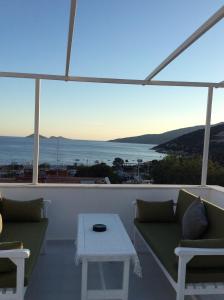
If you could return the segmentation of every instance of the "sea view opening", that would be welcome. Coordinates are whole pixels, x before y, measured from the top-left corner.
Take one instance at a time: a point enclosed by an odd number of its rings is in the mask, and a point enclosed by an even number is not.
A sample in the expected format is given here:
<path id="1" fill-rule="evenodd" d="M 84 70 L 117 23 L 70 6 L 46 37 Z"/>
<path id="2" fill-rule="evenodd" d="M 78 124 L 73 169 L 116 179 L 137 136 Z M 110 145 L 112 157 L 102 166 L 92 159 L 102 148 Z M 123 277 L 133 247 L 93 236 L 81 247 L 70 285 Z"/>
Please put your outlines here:
<path id="1" fill-rule="evenodd" d="M 78 102 L 73 95 L 74 110 L 66 105 L 66 101 L 60 96 L 56 98 L 45 92 L 48 88 L 45 83 L 36 96 L 36 116 L 39 115 L 38 121 L 39 125 L 38 131 L 39 137 L 36 141 L 36 152 L 33 160 L 33 147 L 35 135 L 28 133 L 26 137 L 1 137 L 1 182 L 32 183 L 33 175 L 37 177 L 39 183 L 92 183 L 103 184 L 135 183 L 142 184 L 146 183 L 171 184 L 200 184 L 202 166 L 204 126 L 186 127 L 175 136 L 162 142 L 154 142 L 154 144 L 129 142 L 120 140 L 100 141 L 77 139 L 72 139 L 67 136 L 71 129 L 82 128 L 83 133 L 89 133 L 89 127 L 91 122 L 91 131 L 98 131 L 103 135 L 111 125 L 104 109 L 98 110 L 105 96 L 102 85 L 99 100 L 92 103 L 86 100 L 85 107 L 89 108 L 85 111 L 79 109 Z M 170 122 L 163 125 L 167 128 L 176 122 L 186 123 L 190 119 L 195 118 L 195 123 L 203 124 L 206 113 L 206 90 L 200 88 L 197 93 L 197 103 L 193 106 L 189 100 L 193 89 L 188 87 L 161 87 L 164 91 L 163 111 L 154 104 L 152 108 L 150 99 L 156 99 L 156 91 L 160 87 L 133 87 L 124 86 L 118 89 L 113 85 L 110 90 L 114 96 L 114 106 L 109 110 L 113 119 L 120 115 L 124 115 L 123 121 L 114 124 L 114 131 L 118 133 L 125 124 L 125 114 L 129 115 L 133 122 L 132 132 L 137 131 L 139 122 L 134 119 L 145 114 L 152 120 L 155 126 L 164 119 L 163 114 L 169 115 Z M 210 154 L 209 161 L 208 183 L 222 185 L 223 169 L 222 156 L 217 160 L 216 154 Z M 139 94 L 145 94 L 145 99 L 140 100 L 138 112 L 124 101 L 123 106 L 119 105 L 119 92 L 124 98 L 126 90 L 131 90 L 132 96 L 131 102 L 137 100 Z M 87 83 L 82 85 L 74 83 L 69 88 L 72 96 L 78 89 L 87 88 L 93 91 L 100 86 Z M 170 94 L 169 98 L 178 99 L 184 92 L 185 106 L 181 102 L 165 100 L 168 91 Z M 66 92 L 66 86 L 62 88 L 63 83 L 54 87 L 59 96 Z M 222 105 L 220 92 L 217 108 L 213 110 L 214 120 Z M 53 130 L 57 125 L 66 128 L 53 137 Z M 38 175 L 33 172 L 33 162 L 38 163 Z M 222 131 L 223 124 L 219 123 L 214 125 L 218 132 Z M 50 106 L 53 118 L 48 117 L 48 106 Z M 81 123 L 78 117 L 74 118 L 74 111 L 85 122 Z M 42 96 L 41 105 L 37 105 L 38 96 Z M 190 148 L 186 154 L 181 147 Z M 39 81 L 36 81 L 36 89 L 39 89 Z M 212 136 L 208 142 L 216 142 Z M 41 134 L 46 131 L 47 127 L 47 137 Z M 175 146 L 171 141 L 177 138 Z M 198 132 L 199 136 L 193 137 Z M 95 128 L 92 127 L 95 120 Z M 185 140 L 181 137 L 185 134 Z M 54 105 L 56 100 L 58 106 Z M 32 105 L 31 111 L 35 109 Z M 153 94 L 149 93 L 153 89 Z M 143 124 L 146 129 L 147 124 Z"/>
<path id="2" fill-rule="evenodd" d="M 223 82 L 160 80 L 153 79 L 187 49 L 224 18 L 224 7 L 222 7 L 207 20 L 144 79 L 137 80 L 133 79 L 70 76 L 69 72 L 73 50 L 73 35 L 76 13 L 76 1 L 72 0 L 70 10 L 65 69 L 64 75 L 57 75 L 33 73 L 7 72 L 0 72 L 0 76 L 8 86 L 10 91 L 10 83 L 17 80 L 22 82 L 22 88 L 27 84 L 29 93 L 35 92 L 35 105 L 29 104 L 29 123 L 34 110 L 34 134 L 27 132 L 25 137 L 8 137 L 14 135 L 7 129 L 7 136 L 0 137 L 1 153 L 0 182 L 5 183 L 15 182 L 20 183 L 77 183 L 118 184 L 122 183 L 173 184 L 212 184 L 223 185 L 224 163 L 222 151 L 223 121 L 220 115 Z M 152 120 L 150 129 L 145 122 L 140 125 L 145 128 L 145 132 L 152 130 L 156 134 L 146 135 L 140 135 L 138 129 L 138 123 L 142 116 L 147 113 Z M 156 94 L 155 89 L 164 89 L 164 96 L 163 109 L 156 106 Z M 163 114 L 170 115 L 169 122 L 163 124 L 164 133 L 157 134 L 156 129 L 163 119 Z M 86 89 L 90 93 L 98 94 L 98 100 L 92 103 L 86 102 L 85 93 Z M 218 91 L 218 108 L 213 111 L 213 122 L 211 122 L 213 97 L 216 102 L 216 91 Z M 106 138 L 105 132 L 113 124 L 114 133 L 113 138 Z M 103 108 L 107 101 L 114 103 L 110 108 L 110 116 L 106 114 Z M 130 127 L 130 138 L 123 138 L 122 127 Z M 77 134 L 75 139 L 70 137 L 71 128 L 79 128 L 80 139 Z M 194 90 L 198 100 L 196 105 L 190 101 Z M 70 95 L 70 106 L 66 105 L 63 94 Z M 139 103 L 138 111 L 131 107 L 130 101 Z M 108 95 L 103 93 L 105 85 L 111 85 Z M 99 140 L 91 137 L 91 131 L 98 132 Z M 51 95 L 48 91 L 48 86 L 54 86 L 55 93 Z M 184 126 L 178 130 L 170 130 L 181 126 L 174 123 Z M 153 105 L 149 104 L 151 98 L 155 99 Z M 54 130 L 58 125 L 59 129 L 56 135 Z M 127 116 L 133 120 L 127 123 Z M 13 119 L 17 121 L 18 115 Z M 139 120 L 134 120 L 137 115 Z M 49 107 L 51 117 L 49 118 Z M 209 143 L 211 150 L 209 154 Z"/>

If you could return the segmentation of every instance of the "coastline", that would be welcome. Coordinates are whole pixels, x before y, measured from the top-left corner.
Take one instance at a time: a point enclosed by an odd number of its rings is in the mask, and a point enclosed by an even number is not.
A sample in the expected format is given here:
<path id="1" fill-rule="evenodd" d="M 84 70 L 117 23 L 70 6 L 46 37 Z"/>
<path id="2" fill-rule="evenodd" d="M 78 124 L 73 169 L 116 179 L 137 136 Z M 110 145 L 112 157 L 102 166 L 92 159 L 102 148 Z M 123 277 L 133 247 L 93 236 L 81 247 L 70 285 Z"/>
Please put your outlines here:
<path id="1" fill-rule="evenodd" d="M 128 162 L 134 164 L 140 159 L 144 162 L 157 159 L 160 160 L 165 156 L 151 149 L 156 145 L 127 143 L 121 143 L 98 141 L 72 140 L 54 138 L 48 139 L 44 139 L 40 138 L 40 163 L 49 163 L 53 165 L 68 165 L 76 163 L 79 164 L 92 165 L 101 162 L 105 163 L 111 166 L 113 161 L 117 156 Z M 33 138 L 11 137 L 0 137 L 0 165 L 15 163 L 27 165 L 32 164 L 33 156 Z"/>

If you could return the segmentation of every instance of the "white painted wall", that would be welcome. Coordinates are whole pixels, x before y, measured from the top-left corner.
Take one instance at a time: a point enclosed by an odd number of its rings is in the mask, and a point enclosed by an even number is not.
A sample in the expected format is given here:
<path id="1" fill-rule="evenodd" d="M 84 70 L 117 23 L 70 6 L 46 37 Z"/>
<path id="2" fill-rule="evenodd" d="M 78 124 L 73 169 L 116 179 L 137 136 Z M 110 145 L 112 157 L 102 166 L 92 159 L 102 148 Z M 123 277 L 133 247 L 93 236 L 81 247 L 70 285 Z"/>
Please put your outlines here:
<path id="1" fill-rule="evenodd" d="M 36 186 L 32 185 L 0 185 L 0 191 L 3 196 L 13 199 L 20 200 L 29 200 L 41 197 L 52 200 L 52 204 L 49 210 L 49 226 L 47 235 L 47 239 L 52 240 L 74 239 L 76 232 L 77 213 L 89 213 L 93 212 L 106 213 L 115 213 L 119 214 L 128 232 L 132 234 L 133 208 L 132 202 L 137 198 L 154 201 L 177 200 L 178 190 L 184 186 L 148 185 L 143 186 L 141 185 L 48 185 L 40 184 Z M 203 188 L 195 186 L 187 186 L 186 189 L 209 200 L 210 198 L 210 188 Z"/>

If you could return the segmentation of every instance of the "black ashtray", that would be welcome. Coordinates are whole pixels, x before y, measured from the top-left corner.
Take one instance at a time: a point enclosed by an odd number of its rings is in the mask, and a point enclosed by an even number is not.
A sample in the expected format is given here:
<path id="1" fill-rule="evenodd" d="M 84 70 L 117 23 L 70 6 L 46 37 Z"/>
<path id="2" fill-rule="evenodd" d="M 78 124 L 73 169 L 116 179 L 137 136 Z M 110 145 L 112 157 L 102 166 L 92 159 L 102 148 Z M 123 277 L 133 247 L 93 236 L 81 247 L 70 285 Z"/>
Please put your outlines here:
<path id="1" fill-rule="evenodd" d="M 94 224 L 93 227 L 93 231 L 98 232 L 105 232 L 107 229 L 106 225 L 102 224 Z"/>

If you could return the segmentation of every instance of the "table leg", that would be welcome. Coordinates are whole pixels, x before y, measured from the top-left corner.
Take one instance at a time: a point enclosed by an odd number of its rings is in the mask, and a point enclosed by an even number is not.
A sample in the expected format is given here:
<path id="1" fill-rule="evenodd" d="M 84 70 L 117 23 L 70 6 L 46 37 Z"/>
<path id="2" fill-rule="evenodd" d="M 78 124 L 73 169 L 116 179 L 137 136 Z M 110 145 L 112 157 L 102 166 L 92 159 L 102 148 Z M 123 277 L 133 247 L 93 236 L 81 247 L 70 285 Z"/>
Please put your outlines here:
<path id="1" fill-rule="evenodd" d="M 128 259 L 124 261 L 123 276 L 123 300 L 128 300 L 128 296 L 129 282 L 129 275 L 130 263 L 130 259 Z"/>
<path id="2" fill-rule="evenodd" d="M 88 271 L 88 261 L 85 259 L 83 259 L 82 264 L 82 274 L 81 291 L 81 300 L 86 300 L 87 298 L 87 287 Z"/>

